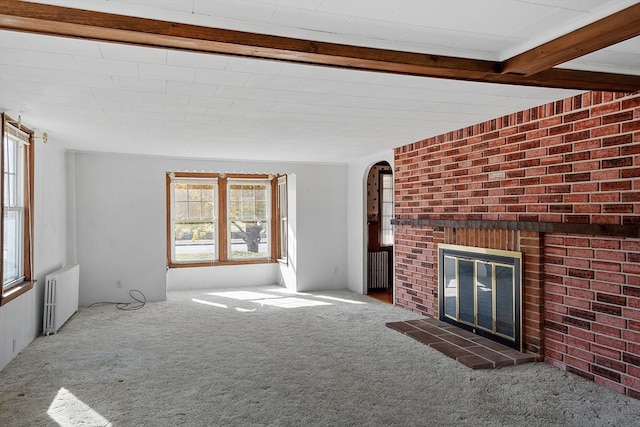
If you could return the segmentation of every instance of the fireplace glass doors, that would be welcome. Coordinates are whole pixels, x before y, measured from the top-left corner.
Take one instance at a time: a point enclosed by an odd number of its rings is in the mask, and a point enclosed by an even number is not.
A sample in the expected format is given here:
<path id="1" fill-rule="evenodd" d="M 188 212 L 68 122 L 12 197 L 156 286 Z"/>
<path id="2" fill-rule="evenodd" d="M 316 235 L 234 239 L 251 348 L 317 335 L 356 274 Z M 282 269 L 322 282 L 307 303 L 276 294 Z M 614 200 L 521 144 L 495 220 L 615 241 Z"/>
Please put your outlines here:
<path id="1" fill-rule="evenodd" d="M 440 301 L 440 319 L 464 328 L 520 350 L 520 309 L 521 256 L 520 252 L 500 251 L 453 245 L 439 245 Z"/>

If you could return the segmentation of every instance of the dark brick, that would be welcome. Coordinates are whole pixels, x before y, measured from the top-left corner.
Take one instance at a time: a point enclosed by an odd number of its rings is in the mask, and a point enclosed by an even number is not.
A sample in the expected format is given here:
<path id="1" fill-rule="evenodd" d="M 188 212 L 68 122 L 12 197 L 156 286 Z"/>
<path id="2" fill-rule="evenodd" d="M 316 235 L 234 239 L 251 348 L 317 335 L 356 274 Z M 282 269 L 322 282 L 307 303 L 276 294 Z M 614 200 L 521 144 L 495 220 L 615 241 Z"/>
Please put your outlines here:
<path id="1" fill-rule="evenodd" d="M 623 294 L 626 295 L 636 297 L 640 297 L 640 287 L 624 286 L 623 289 Z"/>
<path id="2" fill-rule="evenodd" d="M 572 277 L 575 277 L 589 279 L 594 279 L 595 275 L 594 271 L 590 270 L 574 269 L 570 268 L 568 271 L 568 275 Z"/>
<path id="3" fill-rule="evenodd" d="M 611 137 L 605 138 L 603 138 L 602 143 L 603 147 L 605 147 L 617 145 L 629 144 L 633 142 L 632 134 L 627 134 L 623 135 L 619 135 Z"/>
<path id="4" fill-rule="evenodd" d="M 631 111 L 625 111 L 623 112 L 602 117 L 602 124 L 604 125 L 626 121 L 632 120 L 633 118 L 633 112 Z"/>
<path id="5" fill-rule="evenodd" d="M 590 181 L 591 179 L 591 174 L 588 172 L 583 173 L 569 174 L 564 177 L 565 182 L 573 182 Z"/>
<path id="6" fill-rule="evenodd" d="M 565 143 L 588 139 L 590 136 L 590 130 L 583 130 L 583 131 L 571 133 L 564 136 L 563 138 Z"/>
<path id="7" fill-rule="evenodd" d="M 602 212 L 605 213 L 633 213 L 633 205 L 631 204 L 607 204 L 602 206 Z"/>
<path id="8" fill-rule="evenodd" d="M 587 224 L 591 223 L 589 215 L 567 215 L 565 219 L 565 222 L 570 223 L 578 223 Z"/>
<path id="9" fill-rule="evenodd" d="M 563 323 L 578 327 L 584 329 L 590 330 L 591 325 L 590 322 L 584 320 L 576 319 L 567 316 L 563 316 Z"/>
<path id="10" fill-rule="evenodd" d="M 623 193 L 622 196 L 622 202 L 640 202 L 640 192 L 635 192 L 631 193 Z"/>
<path id="11" fill-rule="evenodd" d="M 636 168 L 624 169 L 621 172 L 621 178 L 631 178 L 640 177 L 640 167 Z"/>
<path id="12" fill-rule="evenodd" d="M 623 306 L 627 306 L 627 302 L 626 298 L 622 296 L 603 293 L 597 293 L 596 300 L 600 302 L 617 305 Z"/>
<path id="13" fill-rule="evenodd" d="M 567 153 L 571 151 L 571 145 L 567 144 L 563 145 L 561 145 L 553 146 L 549 148 L 549 155 L 555 155 L 560 154 Z"/>
<path id="14" fill-rule="evenodd" d="M 595 313 L 589 311 L 577 309 L 575 308 L 568 308 L 568 313 L 570 316 L 583 318 L 584 319 L 592 321 L 595 321 L 596 319 Z"/>
<path id="15" fill-rule="evenodd" d="M 636 144 L 629 146 L 620 147 L 620 154 L 624 156 L 629 155 L 639 154 L 640 152 L 640 144 Z M 640 125 L 640 120 L 638 122 Z"/>
<path id="16" fill-rule="evenodd" d="M 622 358 L 624 362 L 632 364 L 636 366 L 640 366 L 640 355 L 635 355 L 628 353 L 624 352 Z"/>
<path id="17" fill-rule="evenodd" d="M 550 166 L 548 168 L 548 173 L 551 174 L 563 173 L 567 173 L 572 171 L 572 165 L 570 164 L 560 164 L 562 165 L 558 165 Z"/>
<path id="18" fill-rule="evenodd" d="M 540 159 L 529 159 L 527 160 L 523 160 L 519 162 L 518 166 L 521 168 L 526 168 L 535 167 L 540 165 Z"/>
<path id="19" fill-rule="evenodd" d="M 517 152 L 511 153 L 505 156 L 507 161 L 511 161 L 523 159 L 526 155 L 527 154 L 523 151 L 519 151 Z"/>
<path id="20" fill-rule="evenodd" d="M 621 381 L 621 377 L 619 373 L 610 370 L 596 365 L 592 365 L 591 367 L 591 371 L 593 374 L 601 376 L 609 379 L 616 382 L 620 382 Z"/>
<path id="21" fill-rule="evenodd" d="M 556 135 L 569 132 L 573 129 L 571 124 L 565 124 L 563 125 L 557 126 L 549 129 L 549 135 Z"/>
<path id="22" fill-rule="evenodd" d="M 636 216 L 630 217 L 625 216 L 624 218 L 623 216 L 623 225 L 635 225 L 640 226 L 640 217 Z"/>
<path id="23" fill-rule="evenodd" d="M 525 186 L 539 185 L 540 183 L 540 178 L 538 177 L 534 177 L 530 178 L 524 178 L 520 180 L 519 185 L 524 187 Z"/>
<path id="24" fill-rule="evenodd" d="M 631 157 L 625 157 L 623 158 L 619 158 L 603 160 L 602 163 L 602 168 L 616 168 L 633 166 L 633 158 Z"/>
<path id="25" fill-rule="evenodd" d="M 573 374 L 580 376 L 590 381 L 594 381 L 594 375 L 591 374 L 578 369 L 571 366 L 567 366 L 566 371 Z"/>
<path id="26" fill-rule="evenodd" d="M 569 122 L 585 119 L 589 117 L 589 110 L 585 110 L 578 112 L 573 113 L 565 115 L 563 120 L 565 123 Z"/>
<path id="27" fill-rule="evenodd" d="M 525 189 L 521 187 L 511 187 L 506 189 L 506 195 L 511 196 L 521 195 L 525 194 Z"/>
<path id="28" fill-rule="evenodd" d="M 599 365 L 599 366 L 614 370 L 619 372 L 626 373 L 626 365 L 622 362 L 618 360 L 607 359 L 607 358 L 600 356 L 595 356 L 595 364 Z"/>
<path id="29" fill-rule="evenodd" d="M 621 316 L 622 314 L 622 308 L 618 306 L 603 304 L 595 302 L 592 302 L 591 306 L 593 311 L 599 312 L 611 315 L 617 316 Z"/>
<path id="30" fill-rule="evenodd" d="M 631 190 L 631 181 L 616 181 L 612 182 L 605 182 L 601 183 L 601 190 L 604 191 L 626 191 Z"/>
<path id="31" fill-rule="evenodd" d="M 556 185 L 552 186 L 547 186 L 548 193 L 559 193 L 563 194 L 570 193 L 571 191 L 571 186 L 569 185 Z"/>
<path id="32" fill-rule="evenodd" d="M 564 334 L 567 334 L 568 330 L 568 326 L 560 324 L 550 321 L 546 320 L 544 324 L 544 325 L 546 329 L 550 329 Z"/>
<path id="33" fill-rule="evenodd" d="M 561 203 L 563 200 L 563 195 L 561 194 L 556 194 L 554 195 L 541 195 L 539 198 L 539 202 L 542 203 L 546 204 L 555 203 Z"/>
<path id="34" fill-rule="evenodd" d="M 586 151 L 584 152 L 566 154 L 564 157 L 565 162 L 570 163 L 587 160 L 591 159 L 590 152 Z"/>

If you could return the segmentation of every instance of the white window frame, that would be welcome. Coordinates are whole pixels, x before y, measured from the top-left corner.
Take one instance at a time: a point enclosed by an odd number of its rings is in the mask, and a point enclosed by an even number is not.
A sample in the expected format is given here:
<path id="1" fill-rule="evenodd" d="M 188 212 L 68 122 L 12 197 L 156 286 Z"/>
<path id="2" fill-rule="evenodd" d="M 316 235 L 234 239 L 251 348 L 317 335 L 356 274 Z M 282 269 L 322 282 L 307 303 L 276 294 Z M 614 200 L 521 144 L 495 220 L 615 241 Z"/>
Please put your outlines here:
<path id="1" fill-rule="evenodd" d="M 191 264 L 195 261 L 187 260 L 177 260 L 176 253 L 176 248 L 175 229 L 176 225 L 175 204 L 175 188 L 176 184 L 207 184 L 213 186 L 213 212 L 212 216 L 213 230 L 213 239 L 214 251 L 212 255 L 212 259 L 200 260 L 196 262 L 200 264 L 205 263 L 212 263 L 218 260 L 219 247 L 218 230 L 218 180 L 215 178 L 193 178 L 180 177 L 176 178 L 171 178 L 170 189 L 170 228 L 171 232 L 170 243 L 171 252 L 170 259 L 170 264 Z M 201 223 L 209 223 L 210 221 L 203 221 Z"/>

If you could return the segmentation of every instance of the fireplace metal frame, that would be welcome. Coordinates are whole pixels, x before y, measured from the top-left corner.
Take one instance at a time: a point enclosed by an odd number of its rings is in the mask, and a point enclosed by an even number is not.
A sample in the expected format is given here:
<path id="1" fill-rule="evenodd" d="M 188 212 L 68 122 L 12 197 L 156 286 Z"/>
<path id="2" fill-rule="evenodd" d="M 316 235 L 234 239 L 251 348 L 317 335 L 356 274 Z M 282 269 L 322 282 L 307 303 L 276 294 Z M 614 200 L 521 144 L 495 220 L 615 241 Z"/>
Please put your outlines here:
<path id="1" fill-rule="evenodd" d="M 522 312 L 523 296 L 522 287 L 522 252 L 499 250 L 448 244 L 438 244 L 438 268 L 439 316 L 441 320 L 511 347 L 522 352 L 523 341 L 522 336 L 523 327 Z M 495 326 L 491 330 L 478 324 L 477 315 L 477 282 L 476 265 L 477 261 L 499 265 L 513 267 L 513 302 L 512 313 L 514 333 L 513 338 L 497 332 Z M 449 316 L 445 313 L 445 285 L 444 281 L 445 273 L 444 263 L 445 257 L 451 257 L 456 259 L 456 267 L 457 269 L 459 260 L 474 261 L 474 275 L 473 291 L 474 319 L 473 323 L 460 319 L 460 286 L 456 286 L 456 318 Z M 495 325 L 496 317 L 495 268 L 492 268 L 492 320 Z"/>

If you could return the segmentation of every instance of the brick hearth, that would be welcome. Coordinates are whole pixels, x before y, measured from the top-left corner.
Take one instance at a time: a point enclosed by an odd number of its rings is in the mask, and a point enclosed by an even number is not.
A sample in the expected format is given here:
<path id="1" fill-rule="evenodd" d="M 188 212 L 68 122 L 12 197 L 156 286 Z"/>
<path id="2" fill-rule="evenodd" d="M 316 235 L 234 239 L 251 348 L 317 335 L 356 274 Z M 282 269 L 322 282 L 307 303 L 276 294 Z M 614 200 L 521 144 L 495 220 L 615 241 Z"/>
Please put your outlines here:
<path id="1" fill-rule="evenodd" d="M 506 346 L 433 318 L 387 323 L 387 326 L 437 350 L 449 357 L 473 369 L 490 369 L 532 362 L 536 360 L 535 356 L 519 352 Z"/>

